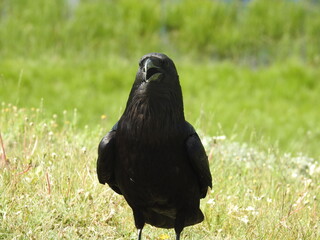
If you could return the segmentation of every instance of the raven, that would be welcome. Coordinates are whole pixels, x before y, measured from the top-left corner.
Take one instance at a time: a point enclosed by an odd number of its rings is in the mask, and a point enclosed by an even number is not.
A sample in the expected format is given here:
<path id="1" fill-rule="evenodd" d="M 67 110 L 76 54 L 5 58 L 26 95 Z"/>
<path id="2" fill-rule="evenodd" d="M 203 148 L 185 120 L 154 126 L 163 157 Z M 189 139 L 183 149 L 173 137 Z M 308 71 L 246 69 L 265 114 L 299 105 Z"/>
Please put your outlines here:
<path id="1" fill-rule="evenodd" d="M 141 240 L 142 230 L 146 223 L 161 228 L 174 228 L 178 240 L 184 227 L 200 223 L 205 218 L 199 207 L 200 199 L 206 196 L 208 187 L 212 188 L 212 178 L 206 153 L 200 139 L 192 125 L 185 120 L 184 114 L 182 93 L 177 70 L 172 60 L 164 54 L 156 53 L 151 53 L 141 57 L 137 74 L 128 99 L 124 113 L 119 120 L 101 141 L 98 148 L 97 171 L 98 179 L 101 184 L 107 183 L 116 193 L 123 195 L 128 204 L 132 208 L 135 225 L 138 230 L 138 240 Z"/>

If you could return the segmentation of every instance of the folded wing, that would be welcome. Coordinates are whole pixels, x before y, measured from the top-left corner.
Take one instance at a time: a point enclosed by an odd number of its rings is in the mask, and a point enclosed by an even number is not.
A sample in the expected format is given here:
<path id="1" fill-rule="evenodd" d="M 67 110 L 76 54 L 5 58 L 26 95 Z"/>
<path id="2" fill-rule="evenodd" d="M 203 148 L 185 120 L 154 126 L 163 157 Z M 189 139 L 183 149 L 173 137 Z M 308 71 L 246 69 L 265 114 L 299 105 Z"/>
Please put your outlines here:
<path id="1" fill-rule="evenodd" d="M 117 123 L 112 129 L 101 141 L 98 148 L 97 170 L 98 179 L 101 184 L 103 184 L 107 183 L 113 190 L 119 194 L 122 194 L 120 190 L 117 185 L 114 172 L 115 158 L 115 137 L 117 129 Z"/>
<path id="2" fill-rule="evenodd" d="M 190 163 L 198 178 L 200 185 L 200 190 L 201 198 L 205 197 L 207 193 L 208 187 L 212 188 L 212 177 L 210 172 L 208 158 L 206 154 L 205 150 L 200 139 L 198 135 L 195 131 L 191 124 L 187 123 L 190 134 L 185 143 L 187 154 L 189 158 Z"/>

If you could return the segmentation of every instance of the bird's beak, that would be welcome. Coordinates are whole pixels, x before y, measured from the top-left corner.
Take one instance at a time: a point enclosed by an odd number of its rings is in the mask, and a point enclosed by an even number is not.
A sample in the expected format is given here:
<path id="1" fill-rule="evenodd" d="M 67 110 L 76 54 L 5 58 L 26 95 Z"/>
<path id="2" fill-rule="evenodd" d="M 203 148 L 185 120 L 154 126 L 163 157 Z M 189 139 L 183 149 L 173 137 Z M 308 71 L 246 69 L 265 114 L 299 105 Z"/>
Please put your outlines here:
<path id="1" fill-rule="evenodd" d="M 162 72 L 160 70 L 161 68 L 159 66 L 155 65 L 153 61 L 150 58 L 146 59 L 143 71 L 144 69 L 145 78 L 145 82 L 148 82 L 154 80 L 158 80 L 160 75 L 162 75 Z"/>

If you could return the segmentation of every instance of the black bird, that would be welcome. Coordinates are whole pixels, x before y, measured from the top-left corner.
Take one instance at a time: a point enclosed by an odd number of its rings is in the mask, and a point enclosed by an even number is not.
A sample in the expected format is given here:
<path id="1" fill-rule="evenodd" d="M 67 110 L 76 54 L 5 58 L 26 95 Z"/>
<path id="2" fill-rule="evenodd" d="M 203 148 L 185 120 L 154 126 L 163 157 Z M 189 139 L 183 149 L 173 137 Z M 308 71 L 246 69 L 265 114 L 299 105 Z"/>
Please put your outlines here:
<path id="1" fill-rule="evenodd" d="M 116 193 L 122 194 L 129 205 L 132 209 L 136 228 L 138 229 L 138 240 L 140 240 L 145 223 L 161 228 L 174 228 L 176 233 L 176 239 L 180 240 L 180 234 L 184 227 L 200 223 L 204 218 L 203 214 L 199 208 L 200 199 L 206 196 L 208 187 L 212 187 L 212 179 L 209 167 L 208 159 L 201 141 L 194 128 L 185 119 L 184 114 L 182 93 L 176 68 L 172 60 L 164 54 L 156 53 L 150 53 L 141 58 L 138 71 L 128 99 L 124 113 L 108 134 L 101 140 L 98 150 L 97 171 L 99 182 L 103 184 L 107 183 Z"/>

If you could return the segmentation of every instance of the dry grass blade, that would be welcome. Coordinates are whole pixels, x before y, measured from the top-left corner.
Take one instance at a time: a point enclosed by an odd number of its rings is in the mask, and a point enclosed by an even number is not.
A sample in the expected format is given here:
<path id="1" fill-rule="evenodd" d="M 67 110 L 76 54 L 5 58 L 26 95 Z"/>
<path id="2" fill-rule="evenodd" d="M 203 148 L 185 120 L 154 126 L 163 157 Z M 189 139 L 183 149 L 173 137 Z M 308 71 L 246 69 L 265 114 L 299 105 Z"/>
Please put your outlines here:
<path id="1" fill-rule="evenodd" d="M 1 133 L 0 131 L 0 139 L 1 149 L 2 151 L 0 161 L 1 159 L 0 163 L 0 167 L 4 167 L 8 165 L 9 163 L 9 161 L 7 159 L 5 149 L 4 144 Z"/>

